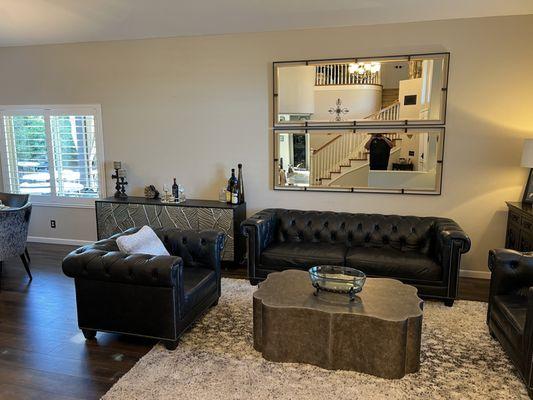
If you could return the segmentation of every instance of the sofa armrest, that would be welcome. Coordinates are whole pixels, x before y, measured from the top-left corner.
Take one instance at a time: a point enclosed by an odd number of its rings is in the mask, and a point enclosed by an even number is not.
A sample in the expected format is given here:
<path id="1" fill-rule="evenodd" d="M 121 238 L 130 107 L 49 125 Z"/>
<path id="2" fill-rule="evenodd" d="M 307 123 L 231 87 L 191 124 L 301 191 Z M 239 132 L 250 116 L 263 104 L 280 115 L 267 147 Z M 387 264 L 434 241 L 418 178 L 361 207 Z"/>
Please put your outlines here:
<path id="1" fill-rule="evenodd" d="M 523 253 L 508 249 L 493 249 L 489 251 L 488 262 L 488 266 L 492 273 L 491 277 L 490 294 L 490 298 L 496 295 L 509 294 L 516 293 L 526 295 L 530 287 L 533 286 L 533 253 Z"/>
<path id="2" fill-rule="evenodd" d="M 224 233 L 212 230 L 204 230 L 200 231 L 192 230 L 181 230 L 172 228 L 159 230 L 158 234 L 168 250 L 173 255 L 181 257 L 185 266 L 191 266 L 200 265 L 213 270 L 220 274 L 222 253 L 224 246 Z"/>
<path id="3" fill-rule="evenodd" d="M 87 279 L 151 286 L 174 287 L 180 280 L 181 269 L 183 262 L 180 257 L 172 256 L 155 256 L 143 254 L 130 255 L 117 251 L 110 251 L 104 248 L 111 246 L 113 239 L 104 241 L 77 249 L 66 256 L 62 264 L 63 271 L 67 276 L 77 279 Z"/>
<path id="4" fill-rule="evenodd" d="M 435 255 L 436 261 L 442 266 L 442 277 L 443 281 L 447 282 L 447 298 L 452 299 L 457 298 L 459 273 L 461 257 L 461 254 L 468 252 L 471 244 L 469 237 L 456 222 L 450 219 L 438 218 L 435 224 Z"/>
<path id="5" fill-rule="evenodd" d="M 471 246 L 471 242 L 468 236 L 456 222 L 450 219 L 439 219 L 436 223 L 437 238 L 442 248 L 443 247 L 451 247 L 452 242 L 456 242 L 459 246 L 460 253 L 465 253 L 469 251 Z"/>
<path id="6" fill-rule="evenodd" d="M 241 228 L 244 235 L 248 238 L 254 237 L 254 249 L 257 256 L 273 241 L 276 223 L 277 223 L 275 210 L 271 209 L 266 209 L 255 214 L 241 223 Z"/>

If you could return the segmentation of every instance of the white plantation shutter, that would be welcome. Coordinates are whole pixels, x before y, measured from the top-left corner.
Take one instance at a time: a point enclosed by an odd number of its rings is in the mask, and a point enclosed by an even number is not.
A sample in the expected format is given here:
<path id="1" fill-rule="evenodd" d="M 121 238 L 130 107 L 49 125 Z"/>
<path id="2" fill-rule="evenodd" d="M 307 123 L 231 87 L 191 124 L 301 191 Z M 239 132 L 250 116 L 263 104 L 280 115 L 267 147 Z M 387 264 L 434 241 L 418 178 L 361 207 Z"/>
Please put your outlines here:
<path id="1" fill-rule="evenodd" d="M 3 116 L 3 127 L 4 139 L 2 144 L 3 150 L 3 161 L 8 166 L 4 170 L 4 189 L 14 193 L 23 193 L 45 195 L 52 193 L 49 176 L 49 165 L 44 114 L 40 115 L 36 112 L 31 112 L 27 115 L 12 114 Z"/>
<path id="2" fill-rule="evenodd" d="M 104 188 L 103 180 L 103 160 L 102 139 L 100 129 L 100 112 L 98 107 L 61 106 L 57 107 L 34 108 L 26 110 L 10 108 L 1 110 L 0 122 L 2 141 L 1 145 L 4 188 L 14 193 L 27 193 L 32 195 L 47 196 L 52 200 L 102 197 Z"/>

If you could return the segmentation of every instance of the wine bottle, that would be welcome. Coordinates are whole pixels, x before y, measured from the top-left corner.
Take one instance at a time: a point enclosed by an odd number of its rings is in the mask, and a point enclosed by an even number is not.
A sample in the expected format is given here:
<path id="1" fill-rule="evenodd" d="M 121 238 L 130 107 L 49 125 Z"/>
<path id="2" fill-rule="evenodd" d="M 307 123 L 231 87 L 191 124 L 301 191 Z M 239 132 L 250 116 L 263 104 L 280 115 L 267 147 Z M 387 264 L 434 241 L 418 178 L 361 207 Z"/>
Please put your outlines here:
<path id="1" fill-rule="evenodd" d="M 241 204 L 245 202 L 244 193 L 244 186 L 242 172 L 242 164 L 239 163 L 238 166 L 238 204 Z"/>
<path id="2" fill-rule="evenodd" d="M 238 186 L 234 184 L 231 199 L 231 203 L 235 205 L 238 204 L 239 204 L 239 195 Z"/>
<path id="3" fill-rule="evenodd" d="M 237 190 L 237 179 L 235 176 L 235 170 L 233 167 L 231 170 L 231 176 L 228 181 L 227 192 L 227 202 L 229 203 L 233 203 L 233 201 L 232 197 L 235 190 Z"/>
<path id="4" fill-rule="evenodd" d="M 172 196 L 173 196 L 175 200 L 177 200 L 179 196 L 179 188 L 176 182 L 176 178 L 173 178 L 172 192 Z"/>

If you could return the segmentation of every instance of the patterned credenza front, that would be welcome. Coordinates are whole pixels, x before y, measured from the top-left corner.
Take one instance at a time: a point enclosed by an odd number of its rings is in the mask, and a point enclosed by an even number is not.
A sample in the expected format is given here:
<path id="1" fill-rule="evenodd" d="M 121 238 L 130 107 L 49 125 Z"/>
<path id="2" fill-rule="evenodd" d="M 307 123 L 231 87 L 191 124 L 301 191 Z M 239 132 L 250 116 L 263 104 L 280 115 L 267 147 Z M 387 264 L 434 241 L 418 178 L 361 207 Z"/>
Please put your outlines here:
<path id="1" fill-rule="evenodd" d="M 112 197 L 96 201 L 97 236 L 99 240 L 103 239 L 124 231 L 129 228 L 147 225 L 153 228 L 170 227 L 199 230 L 209 229 L 223 231 L 225 235 L 225 243 L 222 259 L 225 265 L 229 263 L 237 265 L 243 262 L 245 254 L 245 242 L 240 230 L 240 223 L 246 218 L 246 204 L 233 205 L 211 200 L 190 200 L 180 203 L 164 203 L 159 200 L 151 200 L 140 197 L 129 197 L 125 199 L 118 199 Z"/>

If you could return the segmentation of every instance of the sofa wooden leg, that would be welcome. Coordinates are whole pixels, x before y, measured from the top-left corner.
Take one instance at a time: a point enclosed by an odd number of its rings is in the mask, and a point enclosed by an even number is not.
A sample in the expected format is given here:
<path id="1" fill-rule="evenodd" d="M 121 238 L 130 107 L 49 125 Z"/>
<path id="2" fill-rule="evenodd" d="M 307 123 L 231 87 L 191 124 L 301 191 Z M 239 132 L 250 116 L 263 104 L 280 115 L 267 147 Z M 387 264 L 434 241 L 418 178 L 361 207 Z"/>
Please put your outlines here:
<path id="1" fill-rule="evenodd" d="M 452 307 L 454 303 L 454 299 L 448 299 L 444 300 L 444 302 L 445 306 L 450 307 Z"/>
<path id="2" fill-rule="evenodd" d="M 97 332 L 96 330 L 88 329 L 81 329 L 84 336 L 86 340 L 91 340 L 95 339 Z"/>
<path id="3" fill-rule="evenodd" d="M 163 343 L 163 344 L 167 350 L 171 350 L 171 351 L 176 349 L 179 343 L 179 339 L 175 340 L 166 340 L 162 341 Z"/>
<path id="4" fill-rule="evenodd" d="M 249 280 L 251 285 L 255 286 L 258 285 L 261 281 L 260 279 L 254 278 L 250 278 Z"/>

